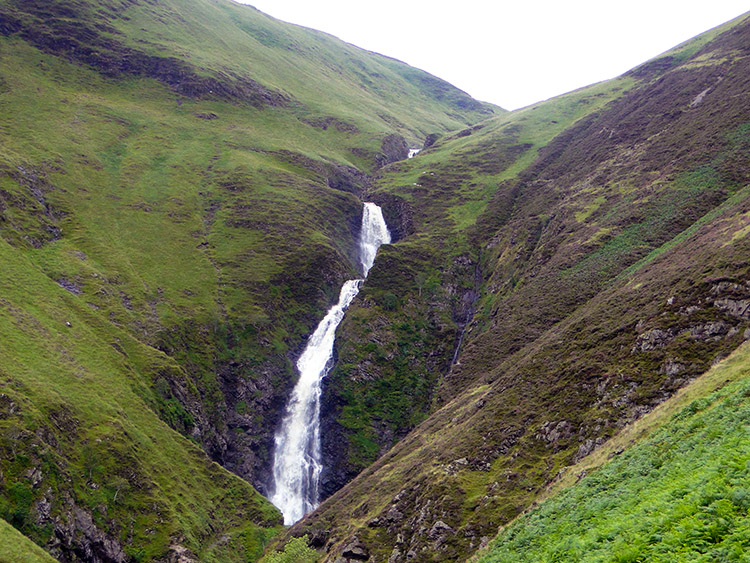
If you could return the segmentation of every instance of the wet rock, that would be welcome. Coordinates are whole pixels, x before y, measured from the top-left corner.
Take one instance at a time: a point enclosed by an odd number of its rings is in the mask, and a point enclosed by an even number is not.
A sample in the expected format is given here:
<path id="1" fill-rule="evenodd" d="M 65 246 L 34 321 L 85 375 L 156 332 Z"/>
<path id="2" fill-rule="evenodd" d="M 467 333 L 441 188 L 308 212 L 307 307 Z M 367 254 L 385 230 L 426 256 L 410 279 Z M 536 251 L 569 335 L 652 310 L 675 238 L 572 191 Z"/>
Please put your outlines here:
<path id="1" fill-rule="evenodd" d="M 415 232 L 414 219 L 414 211 L 410 202 L 392 194 L 387 194 L 381 193 L 373 197 L 373 201 L 381 207 L 387 224 L 392 235 L 392 242 L 396 242 Z"/>

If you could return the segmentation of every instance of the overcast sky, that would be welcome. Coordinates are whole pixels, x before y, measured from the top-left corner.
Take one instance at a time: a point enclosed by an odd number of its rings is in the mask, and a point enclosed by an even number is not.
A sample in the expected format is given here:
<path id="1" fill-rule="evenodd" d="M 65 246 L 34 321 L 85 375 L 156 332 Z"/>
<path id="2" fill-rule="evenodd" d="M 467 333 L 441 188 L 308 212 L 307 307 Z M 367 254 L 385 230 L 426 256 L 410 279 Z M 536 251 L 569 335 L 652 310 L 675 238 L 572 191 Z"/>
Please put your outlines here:
<path id="1" fill-rule="evenodd" d="M 363 2 L 355 0 L 241 0 L 276 18 L 327 32 L 357 46 L 395 58 L 445 79 L 478 99 L 514 109 L 603 80 L 614 77 L 690 38 L 742 14 L 750 8 L 748 0 L 503 0 L 424 1 L 383 0 Z"/>

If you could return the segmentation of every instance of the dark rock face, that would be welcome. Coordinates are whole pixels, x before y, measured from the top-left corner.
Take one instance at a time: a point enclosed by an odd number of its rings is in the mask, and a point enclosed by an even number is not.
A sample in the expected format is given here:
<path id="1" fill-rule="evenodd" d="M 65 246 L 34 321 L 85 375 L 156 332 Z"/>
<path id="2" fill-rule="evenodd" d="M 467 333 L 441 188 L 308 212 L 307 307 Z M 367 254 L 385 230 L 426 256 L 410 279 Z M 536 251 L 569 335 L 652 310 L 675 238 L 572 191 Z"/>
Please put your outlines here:
<path id="1" fill-rule="evenodd" d="M 53 530 L 53 536 L 46 547 L 51 554 L 61 561 L 85 561 L 93 563 L 125 563 L 129 559 L 119 542 L 101 530 L 96 526 L 90 513 L 75 504 L 69 496 L 63 494 L 63 502 L 64 508 L 62 516 L 50 516 L 51 503 L 45 496 L 36 504 L 37 516 L 37 524 L 41 526 L 51 526 Z"/>
<path id="2" fill-rule="evenodd" d="M 407 142 L 402 136 L 393 134 L 385 137 L 381 144 L 382 155 L 380 160 L 381 166 L 402 160 L 407 159 L 409 154 L 409 148 Z"/>
<path id="3" fill-rule="evenodd" d="M 398 242 L 414 232 L 414 211 L 410 203 L 404 199 L 392 194 L 378 193 L 373 196 L 373 202 L 380 206 L 382 209 L 384 217 L 392 238 L 392 243 Z"/>
<path id="4" fill-rule="evenodd" d="M 323 468 L 321 473 L 320 488 L 321 498 L 324 499 L 329 497 L 358 475 L 358 470 L 352 468 L 347 461 L 347 455 L 349 443 L 348 436 L 342 427 L 337 423 L 336 418 L 343 405 L 336 395 L 328 390 L 327 381 L 323 382 L 324 388 L 321 400 L 321 407 L 320 416 L 322 441 L 321 446 L 322 450 Z"/>
<path id="5" fill-rule="evenodd" d="M 285 394 L 273 386 L 270 382 L 281 377 L 288 378 L 288 374 L 279 373 L 277 368 L 269 366 L 260 377 L 249 379 L 242 376 L 243 367 L 232 361 L 219 369 L 219 375 L 222 391 L 227 402 L 227 408 L 225 417 L 226 431 L 222 433 L 225 445 L 215 458 L 224 466 L 233 472 L 251 481 L 260 492 L 267 495 L 272 482 L 270 463 L 274 445 L 274 431 L 280 422 L 286 401 Z M 258 418 L 258 413 L 263 413 L 262 420 Z"/>
<path id="6" fill-rule="evenodd" d="M 440 135 L 436 133 L 432 133 L 427 135 L 424 141 L 423 150 L 428 148 L 434 145 L 440 137 Z"/>

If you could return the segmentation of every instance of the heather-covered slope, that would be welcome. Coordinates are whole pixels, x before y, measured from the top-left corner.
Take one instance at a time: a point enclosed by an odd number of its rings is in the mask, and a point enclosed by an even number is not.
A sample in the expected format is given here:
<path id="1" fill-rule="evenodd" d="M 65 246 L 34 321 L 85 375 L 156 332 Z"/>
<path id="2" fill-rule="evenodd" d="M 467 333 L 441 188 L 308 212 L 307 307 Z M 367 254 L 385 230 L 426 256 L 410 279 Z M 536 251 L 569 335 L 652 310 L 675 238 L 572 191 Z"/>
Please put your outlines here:
<path id="1" fill-rule="evenodd" d="M 491 114 L 494 110 L 438 79 L 399 62 L 355 48 L 327 35 L 278 22 L 250 8 L 227 1 L 1 1 L 0 6 L 0 269 L 2 411 L 0 415 L 0 515 L 63 560 L 152 560 L 186 551 L 205 561 L 254 560 L 279 523 L 279 515 L 251 486 L 209 460 L 213 460 L 261 488 L 266 485 L 273 431 L 295 375 L 292 364 L 306 337 L 338 291 L 341 280 L 356 273 L 355 235 L 361 221 L 361 196 L 377 168 L 405 156 L 427 134 L 458 130 Z"/>
<path id="2" fill-rule="evenodd" d="M 618 449 L 608 448 L 611 461 L 589 476 L 584 468 L 572 468 L 580 482 L 503 529 L 483 555 L 477 559 L 480 563 L 565 561 L 576 562 L 609 560 L 626 561 L 742 561 L 747 555 L 749 526 L 747 485 L 750 456 L 750 443 L 746 430 L 748 411 L 747 396 L 750 391 L 750 345 L 745 345 L 689 387 L 675 401 L 671 399 L 633 426 L 649 438 L 625 453 L 619 436 L 611 442 L 619 443 Z"/>
<path id="3" fill-rule="evenodd" d="M 649 410 L 750 336 L 748 261 L 750 138 L 748 134 L 750 23 L 745 16 L 611 81 L 485 122 L 442 140 L 413 160 L 386 168 L 373 188 L 374 198 L 384 204 L 405 238 L 384 250 L 359 301 L 343 324 L 338 365 L 328 385 L 328 423 L 337 441 L 327 449 L 335 463 L 354 474 L 426 416 L 423 422 L 291 532 L 311 534 L 332 560 L 345 551 L 368 552 L 373 560 L 460 561 L 529 504 L 562 467 L 590 453 L 617 430 Z"/>

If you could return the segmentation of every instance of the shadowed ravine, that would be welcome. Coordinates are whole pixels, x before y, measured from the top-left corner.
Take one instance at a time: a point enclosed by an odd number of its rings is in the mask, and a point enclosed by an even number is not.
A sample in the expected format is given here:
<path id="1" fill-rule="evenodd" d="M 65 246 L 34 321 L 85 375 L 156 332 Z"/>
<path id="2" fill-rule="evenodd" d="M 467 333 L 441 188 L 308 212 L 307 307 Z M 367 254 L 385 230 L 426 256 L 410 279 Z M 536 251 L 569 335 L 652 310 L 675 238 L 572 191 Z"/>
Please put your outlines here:
<path id="1" fill-rule="evenodd" d="M 322 469 L 319 414 L 320 410 L 321 383 L 331 367 L 336 329 L 343 318 L 346 309 L 354 298 L 373 264 L 379 247 L 390 242 L 390 236 L 380 208 L 372 203 L 365 203 L 359 245 L 364 278 L 345 281 L 341 289 L 338 302 L 329 310 L 310 338 L 304 351 L 296 363 L 300 376 L 286 407 L 281 426 L 275 437 L 275 450 L 273 467 L 274 491 L 269 500 L 283 512 L 285 525 L 292 525 L 318 506 L 320 473 Z"/>

